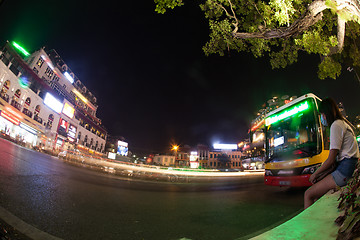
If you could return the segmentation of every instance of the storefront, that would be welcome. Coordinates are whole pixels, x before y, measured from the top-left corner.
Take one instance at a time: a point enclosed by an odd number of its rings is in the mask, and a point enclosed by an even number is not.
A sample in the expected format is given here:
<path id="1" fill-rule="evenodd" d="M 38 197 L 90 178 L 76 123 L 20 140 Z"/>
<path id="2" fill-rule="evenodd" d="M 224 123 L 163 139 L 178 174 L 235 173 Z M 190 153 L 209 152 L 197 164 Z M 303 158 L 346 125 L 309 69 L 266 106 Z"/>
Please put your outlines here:
<path id="1" fill-rule="evenodd" d="M 38 133 L 40 132 L 26 124 L 22 123 L 17 117 L 17 116 L 8 111 L 2 110 L 0 113 L 0 132 L 10 137 L 17 142 L 29 145 L 29 146 L 33 146 L 37 145 Z"/>

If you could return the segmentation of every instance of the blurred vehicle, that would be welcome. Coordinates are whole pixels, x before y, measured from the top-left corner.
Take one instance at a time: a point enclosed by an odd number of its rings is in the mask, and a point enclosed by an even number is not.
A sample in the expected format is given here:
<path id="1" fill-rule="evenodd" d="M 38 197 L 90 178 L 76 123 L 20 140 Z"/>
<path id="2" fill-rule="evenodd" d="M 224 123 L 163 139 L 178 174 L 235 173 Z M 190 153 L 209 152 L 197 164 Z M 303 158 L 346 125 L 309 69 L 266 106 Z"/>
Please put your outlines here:
<path id="1" fill-rule="evenodd" d="M 66 150 L 59 152 L 58 157 L 66 157 L 67 153 L 67 150 Z"/>

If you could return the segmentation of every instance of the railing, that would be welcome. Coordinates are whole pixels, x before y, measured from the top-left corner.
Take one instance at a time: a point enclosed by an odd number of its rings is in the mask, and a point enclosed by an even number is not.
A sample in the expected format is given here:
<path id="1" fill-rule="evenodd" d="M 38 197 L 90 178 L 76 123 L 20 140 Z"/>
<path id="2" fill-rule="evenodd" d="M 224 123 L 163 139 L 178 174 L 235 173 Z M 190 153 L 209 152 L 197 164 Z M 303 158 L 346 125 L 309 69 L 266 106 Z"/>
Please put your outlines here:
<path id="1" fill-rule="evenodd" d="M 9 95 L 5 93 L 1 93 L 0 96 L 2 99 L 9 103 Z"/>
<path id="2" fill-rule="evenodd" d="M 27 109 L 25 107 L 23 110 L 23 113 L 31 118 L 33 113 Z"/>
<path id="3" fill-rule="evenodd" d="M 17 101 L 13 99 L 11 102 L 11 105 L 18 109 L 20 112 L 21 108 L 21 104 L 17 102 Z"/>
<path id="4" fill-rule="evenodd" d="M 43 121 L 42 118 L 41 119 L 38 115 L 34 115 L 34 118 L 33 119 L 41 124 L 42 124 Z"/>

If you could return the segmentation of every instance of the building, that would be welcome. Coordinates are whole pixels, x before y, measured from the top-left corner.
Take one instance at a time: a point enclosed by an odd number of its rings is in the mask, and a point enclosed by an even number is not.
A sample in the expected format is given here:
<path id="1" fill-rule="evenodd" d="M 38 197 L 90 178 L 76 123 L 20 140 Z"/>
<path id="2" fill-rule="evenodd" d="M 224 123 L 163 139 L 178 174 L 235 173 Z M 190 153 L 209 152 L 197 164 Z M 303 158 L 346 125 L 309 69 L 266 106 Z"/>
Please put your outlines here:
<path id="1" fill-rule="evenodd" d="M 76 148 L 94 154 L 104 154 L 107 132 L 96 115 L 97 108 L 96 99 L 54 50 L 46 51 L 42 48 L 31 54 L 14 42 L 7 42 L 0 52 L 0 129 L 4 135 L 23 141 L 30 146 L 39 146 L 44 149 L 55 152 L 64 149 L 72 149 Z"/>
<path id="2" fill-rule="evenodd" d="M 233 150 L 234 151 L 228 150 L 223 150 L 219 151 L 210 151 L 209 154 L 209 158 L 208 165 L 203 167 L 208 168 L 218 169 L 231 168 L 238 169 L 242 168 L 241 157 L 242 157 L 242 153 L 241 151 Z"/>
<path id="3" fill-rule="evenodd" d="M 175 156 L 173 155 L 155 155 L 153 159 L 153 163 L 158 164 L 156 165 L 167 166 L 175 166 Z"/>

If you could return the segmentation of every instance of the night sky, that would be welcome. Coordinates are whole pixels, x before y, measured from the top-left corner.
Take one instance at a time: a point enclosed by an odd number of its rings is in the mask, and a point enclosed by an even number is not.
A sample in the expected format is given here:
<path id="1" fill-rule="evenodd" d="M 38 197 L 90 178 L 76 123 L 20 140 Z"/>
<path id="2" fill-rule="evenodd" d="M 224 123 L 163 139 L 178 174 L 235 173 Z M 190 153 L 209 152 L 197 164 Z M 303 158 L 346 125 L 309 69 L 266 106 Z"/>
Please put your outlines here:
<path id="1" fill-rule="evenodd" d="M 222 57 L 215 55 L 206 57 L 202 51 L 202 47 L 208 40 L 208 24 L 195 1 L 187 1 L 184 6 L 162 15 L 154 12 L 155 5 L 152 0 L 132 1 L 88 1 L 80 0 L 46 1 L 6 0 L 0 7 L 0 45 L 4 45 L 6 40 L 20 42 L 30 53 L 45 45 L 47 49 L 55 49 L 72 70 L 97 98 L 99 106 L 97 114 L 110 134 L 124 136 L 132 151 L 158 152 L 169 149 L 171 143 L 194 146 L 199 143 L 211 145 L 215 141 L 226 143 L 236 143 L 248 137 L 247 132 L 251 121 L 264 102 L 275 96 L 299 96 L 311 92 L 322 98 L 330 96 L 343 103 L 350 118 L 360 113 L 360 85 L 353 72 L 344 71 L 337 80 L 320 80 L 317 76 L 317 66 L 320 62 L 320 56 L 303 54 L 299 57 L 298 62 L 284 69 L 272 70 L 267 57 L 257 59 L 248 53 L 239 53 L 231 52 Z"/>

